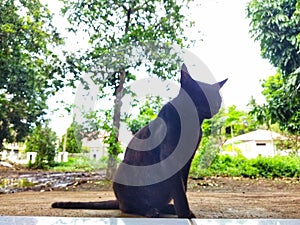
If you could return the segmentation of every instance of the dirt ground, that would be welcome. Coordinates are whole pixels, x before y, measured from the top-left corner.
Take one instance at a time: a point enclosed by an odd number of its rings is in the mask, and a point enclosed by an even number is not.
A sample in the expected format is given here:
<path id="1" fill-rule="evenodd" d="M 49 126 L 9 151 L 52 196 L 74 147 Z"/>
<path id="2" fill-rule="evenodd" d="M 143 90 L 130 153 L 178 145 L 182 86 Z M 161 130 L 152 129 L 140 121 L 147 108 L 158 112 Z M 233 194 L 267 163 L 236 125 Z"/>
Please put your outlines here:
<path id="1" fill-rule="evenodd" d="M 261 179 L 231 178 L 214 177 L 188 181 L 189 185 L 187 194 L 191 208 L 197 218 L 278 218 L 300 218 L 300 179 L 275 179 L 271 180 Z M 68 187 L 60 190 L 42 190 L 38 192 L 31 191 L 9 194 L 0 194 L 0 216 L 10 215 L 27 216 L 56 216 L 79 217 L 138 217 L 135 215 L 127 215 L 122 213 L 118 210 L 74 210 L 52 209 L 50 204 L 56 201 L 94 201 L 115 199 L 109 182 L 101 181 L 97 182 L 93 181 L 72 187 Z"/>

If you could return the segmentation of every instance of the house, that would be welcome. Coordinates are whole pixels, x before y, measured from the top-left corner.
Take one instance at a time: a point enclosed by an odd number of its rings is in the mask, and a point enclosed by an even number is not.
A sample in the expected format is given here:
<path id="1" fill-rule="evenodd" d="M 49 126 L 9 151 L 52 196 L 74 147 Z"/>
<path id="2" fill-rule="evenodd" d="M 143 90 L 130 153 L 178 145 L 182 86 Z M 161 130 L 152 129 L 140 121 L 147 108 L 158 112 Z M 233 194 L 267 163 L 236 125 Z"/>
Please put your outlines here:
<path id="1" fill-rule="evenodd" d="M 26 144 L 23 142 L 12 142 L 14 143 L 3 142 L 4 149 L 0 154 L 1 155 L 0 160 L 9 160 L 13 162 L 19 162 L 19 161 L 22 157 L 23 153 L 25 152 Z"/>
<path id="2" fill-rule="evenodd" d="M 89 158 L 93 160 L 98 160 L 102 158 L 103 156 L 107 156 L 107 151 L 105 146 L 100 138 L 98 139 L 93 139 L 89 140 L 88 138 L 84 138 L 82 141 L 82 146 L 88 148 L 89 150 Z"/>
<path id="3" fill-rule="evenodd" d="M 238 136 L 228 140 L 223 144 L 223 150 L 220 154 L 237 155 L 239 151 L 240 153 L 247 158 L 255 158 L 259 156 L 263 156 L 265 157 L 278 155 L 275 143 L 276 140 L 284 140 L 287 138 L 282 135 L 272 131 L 259 129 L 258 130 L 244 134 Z M 225 150 L 229 148 L 231 150 Z M 235 150 L 238 149 L 238 151 Z"/>
<path id="4" fill-rule="evenodd" d="M 26 164 L 30 162 L 32 163 L 36 162 L 37 152 L 25 152 L 26 147 L 26 143 L 24 142 L 15 142 L 11 143 L 3 142 L 4 150 L 0 151 L 0 161 L 3 160 L 3 161 L 7 160 L 18 164 Z M 56 157 L 55 160 L 57 162 L 67 162 L 68 160 L 68 153 L 66 152 L 58 152 Z"/>

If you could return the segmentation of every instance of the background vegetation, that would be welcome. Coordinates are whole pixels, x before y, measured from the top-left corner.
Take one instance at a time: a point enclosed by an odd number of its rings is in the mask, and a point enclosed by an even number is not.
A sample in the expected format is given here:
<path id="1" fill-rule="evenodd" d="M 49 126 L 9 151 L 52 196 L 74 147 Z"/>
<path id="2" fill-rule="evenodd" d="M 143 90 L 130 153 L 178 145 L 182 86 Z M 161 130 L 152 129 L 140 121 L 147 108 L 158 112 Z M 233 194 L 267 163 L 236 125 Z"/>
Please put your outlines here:
<path id="1" fill-rule="evenodd" d="M 98 170 L 103 170 L 106 168 L 107 164 L 107 157 L 104 157 L 97 161 L 96 160 L 92 160 L 88 157 L 86 157 L 82 155 L 78 156 L 79 155 L 71 155 L 69 158 L 68 162 L 63 162 L 56 165 L 55 167 L 51 168 L 51 170 L 59 172 L 68 172 L 73 171 L 73 172 L 77 171 L 79 172 L 83 171 L 90 172 Z"/>
<path id="2" fill-rule="evenodd" d="M 56 144 L 57 138 L 55 132 L 52 131 L 47 125 L 43 126 L 41 125 L 37 125 L 39 126 L 36 126 L 31 134 L 27 139 L 26 146 L 26 152 L 37 152 L 37 156 L 34 164 L 32 165 L 30 160 L 29 167 L 40 168 L 44 168 L 44 169 L 50 166 L 54 166 L 55 164 L 54 157 L 55 159 Z"/>
<path id="3" fill-rule="evenodd" d="M 300 157 L 288 156 L 262 157 L 260 157 L 253 159 L 247 159 L 241 155 L 239 156 L 233 157 L 226 155 L 216 155 L 209 167 L 201 168 L 200 163 L 201 158 L 198 154 L 195 159 L 192 166 L 191 171 L 191 176 L 197 178 L 207 176 L 228 176 L 239 177 L 239 176 L 251 178 L 257 178 L 261 177 L 266 178 L 272 178 L 289 177 L 300 178 Z"/>
<path id="4" fill-rule="evenodd" d="M 148 75 L 152 75 L 157 76 L 163 79 L 172 78 L 177 71 L 179 58 L 171 51 L 171 46 L 177 45 L 185 48 L 187 39 L 184 35 L 184 28 L 193 24 L 188 21 L 182 11 L 188 4 L 189 0 L 168 0 L 162 1 L 158 0 L 126 1 L 111 0 L 107 1 L 95 1 L 87 2 L 83 0 L 75 1 L 67 1 L 63 0 L 64 5 L 62 12 L 68 19 L 71 25 L 69 30 L 76 33 L 79 30 L 84 30 L 87 34 L 89 46 L 88 50 L 84 52 L 78 52 L 72 61 L 77 63 L 77 71 L 84 69 L 85 74 L 88 72 L 95 83 L 99 86 L 100 94 L 98 97 L 101 98 L 109 96 L 114 103 L 113 109 L 105 112 L 105 116 L 111 118 L 111 122 L 107 124 L 105 131 L 109 133 L 109 138 L 104 140 L 108 143 L 108 149 L 109 157 L 106 176 L 111 179 L 117 169 L 116 158 L 121 153 L 118 141 L 121 114 L 122 98 L 125 92 L 126 85 L 131 81 L 135 80 L 137 76 L 136 71 L 142 68 L 146 69 Z M 93 135 L 99 132 L 97 125 L 91 127 Z M 96 118 L 101 115 L 95 113 Z"/>
<path id="5" fill-rule="evenodd" d="M 162 2 L 154 0 L 132 1 L 70 1 L 62 0 L 63 6 L 62 12 L 70 22 L 69 32 L 77 33 L 81 29 L 88 39 L 88 48 L 84 51 L 74 53 L 65 48 L 65 40 L 54 25 L 52 15 L 47 6 L 38 0 L 0 0 L 0 150 L 3 150 L 3 141 L 12 142 L 27 141 L 27 151 L 35 151 L 39 153 L 35 166 L 42 168 L 54 165 L 55 152 L 64 150 L 63 141 L 58 147 L 56 134 L 47 126 L 47 100 L 58 91 L 67 86 L 75 87 L 78 81 L 84 82 L 84 74 L 89 74 L 94 82 L 99 86 L 100 98 L 108 98 L 115 103 L 111 109 L 89 112 L 87 126 L 80 128 L 73 122 L 67 132 L 66 151 L 70 153 L 79 153 L 83 151 L 81 144 L 81 138 L 89 134 L 91 138 L 98 137 L 100 132 L 105 132 L 104 141 L 109 150 L 107 176 L 112 177 L 117 164 L 116 159 L 122 150 L 118 139 L 121 116 L 122 97 L 126 91 L 126 85 L 137 78 L 137 71 L 143 67 L 149 76 L 156 76 L 162 79 L 173 79 L 180 60 L 171 53 L 171 47 L 174 43 L 183 48 L 193 42 L 184 36 L 184 29 L 193 25 L 192 21 L 187 20 L 182 10 L 188 8 L 189 0 L 183 1 L 166 0 Z M 203 125 L 203 138 L 192 167 L 192 175 L 197 176 L 208 174 L 256 177 L 299 176 L 299 157 L 288 157 L 260 158 L 248 160 L 241 156 L 233 157 L 219 155 L 220 148 L 226 140 L 261 127 L 283 133 L 290 138 L 284 143 L 280 143 L 282 148 L 293 148 L 293 154 L 297 156 L 299 148 L 300 116 L 300 2 L 296 0 L 277 0 L 265 1 L 251 0 L 245 10 L 250 21 L 250 32 L 255 40 L 260 43 L 261 55 L 277 68 L 277 73 L 262 82 L 263 94 L 266 100 L 265 104 L 257 104 L 255 99 L 250 100 L 249 105 L 251 109 L 250 113 L 239 110 L 234 106 L 221 110 L 213 119 L 205 121 Z M 140 108 L 140 115 L 124 118 L 133 133 L 154 118 L 161 105 L 161 100 L 150 97 Z M 89 163 L 95 169 L 93 162 L 75 157 L 61 166 L 77 169 L 88 168 Z"/>
<path id="6" fill-rule="evenodd" d="M 252 113 L 260 123 L 268 125 L 277 123 L 281 129 L 286 131 L 294 135 L 296 139 L 299 137 L 300 131 L 300 42 L 300 2 L 296 0 L 261 1 L 253 0 L 248 4 L 247 10 L 248 16 L 251 21 L 251 33 L 256 41 L 259 41 L 261 48 L 261 54 L 264 58 L 268 59 L 270 63 L 279 70 L 274 76 L 270 76 L 267 80 L 263 81 L 262 86 L 264 88 L 263 93 L 266 99 L 266 103 L 259 105 L 253 100 L 249 103 L 252 107 Z"/>

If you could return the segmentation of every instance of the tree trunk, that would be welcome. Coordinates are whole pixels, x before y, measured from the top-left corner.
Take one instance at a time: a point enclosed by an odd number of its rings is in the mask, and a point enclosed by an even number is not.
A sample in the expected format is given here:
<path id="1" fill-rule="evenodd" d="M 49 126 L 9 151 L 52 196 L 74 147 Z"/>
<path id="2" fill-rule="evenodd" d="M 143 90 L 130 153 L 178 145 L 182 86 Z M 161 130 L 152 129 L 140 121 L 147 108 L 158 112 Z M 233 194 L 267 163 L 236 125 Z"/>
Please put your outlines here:
<path id="1" fill-rule="evenodd" d="M 114 176 L 114 175 L 116 172 L 117 166 L 117 162 L 115 157 L 111 154 L 109 154 L 109 156 L 107 164 L 106 175 L 106 179 L 112 180 Z"/>
<path id="2" fill-rule="evenodd" d="M 113 123 L 113 127 L 115 130 L 114 134 L 115 136 L 114 140 L 118 141 L 120 122 L 121 113 L 122 99 L 124 89 L 125 75 L 125 71 L 121 71 L 120 73 L 120 77 L 119 84 L 116 88 L 116 92 L 115 95 L 116 95 L 114 107 Z M 112 179 L 116 171 L 117 167 L 117 159 L 118 153 L 119 153 L 117 148 L 115 148 L 110 152 L 109 156 L 107 168 L 106 173 L 106 178 L 108 179 Z"/>
<path id="3" fill-rule="evenodd" d="M 124 69 L 120 71 L 119 85 L 116 88 L 115 97 L 116 95 L 114 107 L 113 123 L 113 127 L 115 130 L 114 134 L 115 136 L 114 140 L 118 141 L 120 122 L 121 113 L 122 99 L 123 93 L 126 73 Z M 112 149 L 114 150 L 110 153 L 107 167 L 106 176 L 108 179 L 112 179 L 117 169 L 117 161 L 116 161 L 118 154 L 118 149 Z M 132 11 L 131 8 L 125 8 L 127 7 L 123 8 L 126 9 L 127 13 L 127 18 L 125 26 L 125 33 L 124 35 L 126 36 L 128 32 L 131 18 L 130 19 Z"/>

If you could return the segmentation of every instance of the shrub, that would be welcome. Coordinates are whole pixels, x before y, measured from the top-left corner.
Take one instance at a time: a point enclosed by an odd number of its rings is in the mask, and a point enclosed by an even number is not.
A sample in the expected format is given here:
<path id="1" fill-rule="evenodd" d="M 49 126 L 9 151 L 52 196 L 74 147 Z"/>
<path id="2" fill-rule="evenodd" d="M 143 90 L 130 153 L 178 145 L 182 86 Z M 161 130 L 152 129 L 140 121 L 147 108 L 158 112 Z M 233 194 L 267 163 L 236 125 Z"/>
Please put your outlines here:
<path id="1" fill-rule="evenodd" d="M 106 166 L 105 160 L 104 158 L 97 161 L 96 160 L 92 160 L 87 157 L 79 156 L 75 156 L 73 157 L 69 157 L 69 158 L 68 162 L 59 163 L 56 167 L 53 168 L 54 171 L 68 172 L 73 171 L 93 171 L 101 169 L 104 169 Z"/>
<path id="2" fill-rule="evenodd" d="M 191 175 L 196 177 L 203 176 L 210 176 L 214 175 L 225 176 L 240 176 L 253 178 L 262 177 L 266 178 L 287 177 L 300 177 L 300 157 L 283 156 L 267 157 L 258 157 L 254 159 L 248 159 L 242 156 L 237 156 L 233 157 L 226 155 L 217 155 L 208 169 L 201 169 L 195 170 L 195 166 L 191 170 Z M 196 160 L 199 161 L 199 159 Z"/>
<path id="3" fill-rule="evenodd" d="M 283 156 L 277 156 L 273 157 L 269 157 L 267 158 L 261 157 L 259 157 L 254 160 L 253 161 L 253 166 L 257 168 L 259 171 L 259 175 L 262 177 L 270 178 L 281 177 L 300 177 L 300 159 L 299 157 Z"/>
<path id="4" fill-rule="evenodd" d="M 50 129 L 47 124 L 44 125 L 39 125 L 34 128 L 32 133 L 31 134 L 27 139 L 26 150 L 24 151 L 29 152 L 37 152 L 37 155 L 35 163 L 33 164 L 30 162 L 28 166 L 31 167 L 42 169 L 46 169 L 53 165 L 54 165 L 55 149 L 56 136 L 55 132 Z"/>

